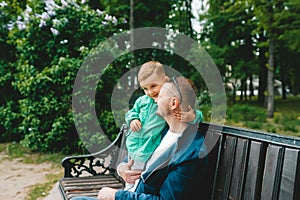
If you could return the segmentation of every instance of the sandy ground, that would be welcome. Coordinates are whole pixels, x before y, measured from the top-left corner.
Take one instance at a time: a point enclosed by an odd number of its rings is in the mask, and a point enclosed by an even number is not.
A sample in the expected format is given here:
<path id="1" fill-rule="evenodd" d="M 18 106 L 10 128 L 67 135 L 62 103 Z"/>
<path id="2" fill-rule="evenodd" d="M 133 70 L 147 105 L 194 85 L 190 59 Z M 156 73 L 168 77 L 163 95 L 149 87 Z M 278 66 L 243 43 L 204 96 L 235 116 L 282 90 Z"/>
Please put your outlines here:
<path id="1" fill-rule="evenodd" d="M 43 183 L 47 181 L 46 176 L 47 174 L 60 173 L 58 169 L 54 169 L 50 163 L 34 164 L 27 164 L 22 162 L 22 159 L 15 159 L 11 160 L 7 159 L 7 154 L 6 156 L 4 152 L 0 152 L 0 199 L 19 200 L 25 200 L 29 190 L 30 190 L 30 187 L 36 184 Z M 52 189 L 49 194 L 45 194 L 45 198 L 41 199 L 50 200 L 59 200 L 62 198 L 58 192 L 57 184 L 54 184 Z"/>

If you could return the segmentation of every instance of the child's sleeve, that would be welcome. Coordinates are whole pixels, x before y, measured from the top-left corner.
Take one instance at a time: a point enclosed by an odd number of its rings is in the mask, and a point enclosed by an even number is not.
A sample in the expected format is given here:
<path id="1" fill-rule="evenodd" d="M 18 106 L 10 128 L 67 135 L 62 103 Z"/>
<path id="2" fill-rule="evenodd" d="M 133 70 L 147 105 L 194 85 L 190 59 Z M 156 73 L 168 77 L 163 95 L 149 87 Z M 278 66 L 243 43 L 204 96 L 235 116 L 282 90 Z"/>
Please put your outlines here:
<path id="1" fill-rule="evenodd" d="M 141 102 L 141 98 L 138 98 L 135 102 L 133 107 L 125 114 L 125 121 L 128 127 L 129 125 L 130 127 L 130 122 L 134 119 L 139 119 L 140 117 L 139 118 L 140 110 Z"/>
<path id="2" fill-rule="evenodd" d="M 203 121 L 203 116 L 202 112 L 198 110 L 194 110 L 195 114 L 195 119 L 192 121 L 188 123 L 192 124 L 196 124 L 199 123 Z"/>

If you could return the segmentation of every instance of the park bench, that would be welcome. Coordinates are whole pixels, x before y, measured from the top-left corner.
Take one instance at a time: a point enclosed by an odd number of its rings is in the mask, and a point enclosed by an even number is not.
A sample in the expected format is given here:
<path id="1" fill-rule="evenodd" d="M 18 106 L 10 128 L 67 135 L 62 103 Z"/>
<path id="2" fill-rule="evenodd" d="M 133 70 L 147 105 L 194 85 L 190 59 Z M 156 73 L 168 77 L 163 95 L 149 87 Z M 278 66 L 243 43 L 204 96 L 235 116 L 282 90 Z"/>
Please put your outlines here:
<path id="1" fill-rule="evenodd" d="M 205 134 L 207 141 L 217 141 L 212 150 L 208 155 L 210 167 L 208 184 L 210 193 L 210 199 L 238 200 L 239 199 L 262 199 L 269 200 L 273 199 L 294 200 L 300 199 L 300 138 L 285 136 L 240 128 L 235 127 L 212 125 L 205 123 L 199 123 L 199 132 Z M 65 172 L 64 177 L 59 180 L 59 188 L 64 199 L 69 199 L 74 196 L 80 195 L 96 197 L 98 192 L 101 187 L 106 186 L 117 188 L 123 188 L 124 183 L 116 172 L 116 167 L 126 154 L 126 151 L 120 151 L 124 142 L 127 126 L 123 125 L 116 139 L 106 148 L 94 154 L 81 156 L 73 156 L 64 158 L 62 162 Z M 200 197 L 195 199 L 201 199 L 201 194 Z"/>

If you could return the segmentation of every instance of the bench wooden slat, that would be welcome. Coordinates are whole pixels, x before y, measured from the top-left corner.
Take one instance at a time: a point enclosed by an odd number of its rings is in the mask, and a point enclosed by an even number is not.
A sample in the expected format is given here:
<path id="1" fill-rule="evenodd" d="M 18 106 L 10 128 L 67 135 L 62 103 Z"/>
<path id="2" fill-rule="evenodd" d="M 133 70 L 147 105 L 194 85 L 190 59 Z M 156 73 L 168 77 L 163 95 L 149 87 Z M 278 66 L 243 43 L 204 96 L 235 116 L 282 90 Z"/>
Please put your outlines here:
<path id="1" fill-rule="evenodd" d="M 237 142 L 237 144 L 235 154 L 234 164 L 233 168 L 232 177 L 230 188 L 229 199 L 241 199 L 243 189 L 243 185 L 245 172 L 247 159 L 248 149 L 248 142 L 250 142 L 246 139 L 239 138 Z"/>
<path id="2" fill-rule="evenodd" d="M 214 199 L 215 187 L 217 178 L 216 174 L 217 170 L 219 167 L 219 162 L 221 155 L 222 143 L 223 139 L 223 135 L 222 135 L 218 132 L 209 132 L 211 133 L 207 134 L 205 140 L 207 140 L 206 145 L 208 146 L 213 144 L 214 142 L 212 150 L 210 151 L 208 156 L 209 160 L 209 176 L 207 177 L 210 177 L 207 183 L 209 187 L 208 188 L 209 191 L 211 191 L 210 195 L 210 199 Z"/>
<path id="3" fill-rule="evenodd" d="M 77 177 L 67 178 L 63 178 L 62 180 L 67 183 L 70 182 L 90 182 L 102 180 L 103 181 L 116 180 L 116 178 L 114 176 L 110 175 L 104 175 L 100 177 L 102 178 L 100 180 L 99 177 L 101 176 L 85 177 Z"/>
<path id="4" fill-rule="evenodd" d="M 105 186 L 114 188 L 119 189 L 123 189 L 124 185 L 111 175 L 103 175 L 99 176 L 81 177 L 66 178 L 62 178 L 59 182 L 60 189 L 64 191 L 62 192 L 67 196 L 63 197 L 68 200 L 74 196 L 78 196 L 80 195 L 84 196 L 97 197 L 98 192 L 101 188 Z"/>
<path id="5" fill-rule="evenodd" d="M 98 190 L 97 192 L 85 191 L 83 192 L 78 192 L 72 193 L 68 193 L 68 199 L 71 199 L 72 197 L 81 196 L 92 197 L 96 198 L 98 194 Z"/>
<path id="6" fill-rule="evenodd" d="M 222 199 L 227 200 L 229 195 L 229 189 L 231 180 L 231 176 L 233 167 L 235 148 L 236 148 L 237 138 L 235 137 L 230 136 L 226 136 L 225 140 L 225 144 L 224 144 L 220 162 L 221 162 L 217 174 L 216 187 L 215 191 L 216 193 L 214 196 L 215 199 Z"/>
<path id="7" fill-rule="evenodd" d="M 264 146 L 263 142 L 251 141 L 247 165 L 247 171 L 245 175 L 245 183 L 243 199 L 248 199 L 252 200 L 259 199 L 260 197 L 260 191 L 262 178 L 263 170 L 262 163 L 263 165 L 265 155 Z"/>
<path id="8" fill-rule="evenodd" d="M 280 186 L 279 195 L 279 199 L 286 200 L 293 200 L 294 198 L 296 188 L 295 187 L 297 179 L 297 170 L 299 167 L 299 150 L 295 149 L 286 148 L 285 150 L 282 170 L 282 174 Z"/>
<path id="9" fill-rule="evenodd" d="M 93 182 L 87 183 L 89 182 L 83 183 L 79 183 L 81 182 L 75 183 L 68 183 L 70 184 L 63 183 L 63 186 L 66 188 L 78 187 L 76 188 L 86 187 L 86 189 L 89 185 L 91 187 L 102 186 L 100 187 L 107 185 L 113 186 L 114 185 L 122 185 L 122 184 L 115 180 L 116 181 L 109 181 L 107 182 L 103 181 Z"/>
<path id="10" fill-rule="evenodd" d="M 109 184 L 121 183 L 116 180 L 112 180 L 106 181 L 100 180 L 98 181 L 83 182 L 77 181 L 79 182 L 62 182 L 63 185 L 67 187 L 67 186 L 78 185 L 82 184 L 87 185 L 92 185 L 96 184 L 100 185 Z"/>
<path id="11" fill-rule="evenodd" d="M 77 191 L 88 190 L 99 190 L 103 187 L 108 186 L 114 188 L 122 188 L 123 186 L 122 184 L 118 183 L 115 182 L 115 183 L 96 184 L 84 184 L 78 185 L 80 184 L 69 186 L 65 186 L 65 190 L 68 191 L 72 191 L 79 190 Z"/>
<path id="12" fill-rule="evenodd" d="M 283 157 L 283 152 L 284 148 L 280 146 L 273 145 L 269 145 L 267 149 L 266 156 L 263 179 L 262 185 L 261 198 L 263 200 L 277 199 L 278 197 L 278 192 L 280 180 L 280 174 L 282 165 Z"/>
<path id="13" fill-rule="evenodd" d="M 79 180 L 73 180 L 75 181 L 69 180 L 65 180 L 67 181 L 62 180 L 62 182 L 61 180 L 62 184 L 66 185 L 75 184 L 96 184 L 111 183 L 115 183 L 115 182 L 119 183 L 120 182 L 115 179 L 103 179 L 105 180 L 99 179 L 95 179 L 97 180 L 91 179 L 89 182 L 89 179 L 88 179 L 81 181 L 80 182 L 80 178 Z"/>

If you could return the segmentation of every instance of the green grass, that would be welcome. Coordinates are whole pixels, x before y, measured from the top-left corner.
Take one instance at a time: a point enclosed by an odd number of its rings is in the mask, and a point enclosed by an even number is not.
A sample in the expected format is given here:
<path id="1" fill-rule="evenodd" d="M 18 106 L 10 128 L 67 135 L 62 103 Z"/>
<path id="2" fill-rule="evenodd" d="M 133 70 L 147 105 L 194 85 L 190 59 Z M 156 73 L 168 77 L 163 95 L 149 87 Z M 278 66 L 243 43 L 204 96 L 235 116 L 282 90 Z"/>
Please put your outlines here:
<path id="1" fill-rule="evenodd" d="M 278 112 L 289 115 L 291 114 L 295 114 L 299 116 L 300 116 L 300 97 L 290 96 L 289 96 L 287 100 L 285 100 L 278 98 L 275 99 L 275 112 Z"/>
<path id="2" fill-rule="evenodd" d="M 50 154 L 34 152 L 31 150 L 22 146 L 21 144 L 14 142 L 12 143 L 8 143 L 0 144 L 0 151 L 4 151 L 5 150 L 7 155 L 9 155 L 9 159 L 22 158 L 22 162 L 24 163 L 31 164 L 38 164 L 46 162 L 51 162 L 52 164 L 59 165 L 61 161 L 66 155 L 58 153 L 48 153 Z"/>
<path id="3" fill-rule="evenodd" d="M 27 196 L 26 200 L 35 200 L 44 197 L 46 197 L 51 189 L 52 189 L 53 186 L 61 177 L 62 179 L 63 173 L 60 173 L 56 174 L 46 175 L 47 182 L 41 184 L 37 184 L 31 187 L 30 190 L 28 197 Z"/>
<path id="4" fill-rule="evenodd" d="M 275 98 L 275 110 L 273 119 L 267 119 L 266 114 L 267 110 L 263 106 L 258 104 L 256 100 L 239 102 L 233 105 L 229 105 L 227 109 L 226 120 L 225 124 L 227 125 L 247 128 L 285 135 L 292 136 L 300 137 L 300 97 L 295 97 L 289 96 L 288 99 L 284 100 L 279 97 Z"/>

